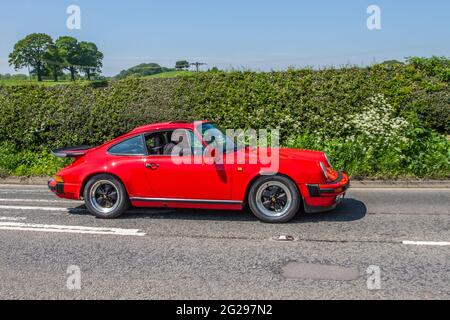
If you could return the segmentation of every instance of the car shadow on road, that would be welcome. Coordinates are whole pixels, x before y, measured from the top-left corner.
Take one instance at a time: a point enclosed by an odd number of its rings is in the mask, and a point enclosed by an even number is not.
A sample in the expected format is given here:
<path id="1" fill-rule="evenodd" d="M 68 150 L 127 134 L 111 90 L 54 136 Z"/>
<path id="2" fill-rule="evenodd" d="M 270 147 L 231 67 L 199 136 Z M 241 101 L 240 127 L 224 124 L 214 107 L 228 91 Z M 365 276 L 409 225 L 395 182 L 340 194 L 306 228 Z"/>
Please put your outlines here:
<path id="1" fill-rule="evenodd" d="M 233 221 L 258 221 L 258 219 L 253 215 L 249 209 L 242 211 L 236 211 L 184 209 L 152 209 L 144 208 L 140 209 L 134 208 L 118 219 L 122 219 L 126 220 L 133 219 L 153 219 L 178 220 Z M 349 198 L 344 200 L 335 210 L 329 212 L 310 214 L 300 213 L 289 223 L 311 223 L 327 221 L 330 222 L 339 222 L 354 221 L 362 219 L 366 216 L 367 212 L 366 204 L 358 200 Z M 74 215 L 87 214 L 86 207 L 82 206 L 68 211 Z"/>
<path id="2" fill-rule="evenodd" d="M 341 204 L 334 210 L 329 212 L 321 213 L 309 214 L 297 215 L 293 222 L 298 222 L 302 223 L 309 222 L 320 222 L 324 221 L 335 222 L 347 222 L 360 220 L 364 218 L 367 214 L 367 208 L 365 204 L 361 201 L 352 198 L 348 198 L 343 200 Z"/>

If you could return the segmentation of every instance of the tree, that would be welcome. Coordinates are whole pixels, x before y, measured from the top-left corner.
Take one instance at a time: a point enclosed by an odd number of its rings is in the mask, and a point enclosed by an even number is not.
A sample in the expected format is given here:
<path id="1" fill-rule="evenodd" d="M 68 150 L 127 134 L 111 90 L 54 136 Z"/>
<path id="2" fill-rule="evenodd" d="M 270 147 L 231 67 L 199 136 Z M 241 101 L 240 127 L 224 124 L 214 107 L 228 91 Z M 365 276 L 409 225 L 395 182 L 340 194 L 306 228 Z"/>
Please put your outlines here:
<path id="1" fill-rule="evenodd" d="M 184 70 L 189 68 L 190 67 L 190 63 L 188 61 L 184 60 L 180 61 L 177 61 L 175 67 L 178 70 Z"/>
<path id="2" fill-rule="evenodd" d="M 104 55 L 100 52 L 95 44 L 91 42 L 79 42 L 79 58 L 80 70 L 86 74 L 88 80 L 91 80 L 91 74 L 94 72 L 101 72 L 102 62 Z"/>
<path id="3" fill-rule="evenodd" d="M 58 80 L 58 76 L 63 74 L 62 73 L 62 69 L 64 68 L 64 61 L 63 57 L 62 57 L 59 49 L 56 45 L 52 44 L 48 48 L 44 56 L 45 65 L 46 67 L 52 75 L 55 82 L 59 81 Z"/>
<path id="4" fill-rule="evenodd" d="M 58 38 L 55 43 L 60 53 L 60 54 L 64 61 L 64 67 L 70 71 L 71 76 L 71 80 L 74 81 L 77 70 L 77 68 L 80 64 L 81 56 L 80 44 L 79 44 L 77 39 L 67 36 L 63 36 Z"/>
<path id="5" fill-rule="evenodd" d="M 41 76 L 43 80 L 51 75 L 51 72 L 46 64 L 44 64 L 40 72 Z M 37 70 L 35 69 L 31 69 L 30 71 L 30 75 L 33 77 L 37 77 Z"/>
<path id="6" fill-rule="evenodd" d="M 13 51 L 9 56 L 9 64 L 15 68 L 16 70 L 24 67 L 33 68 L 37 76 L 38 81 L 42 81 L 43 69 L 44 69 L 45 57 L 47 53 L 49 48 L 53 43 L 52 38 L 48 35 L 41 33 L 35 33 L 27 36 L 15 44 Z"/>

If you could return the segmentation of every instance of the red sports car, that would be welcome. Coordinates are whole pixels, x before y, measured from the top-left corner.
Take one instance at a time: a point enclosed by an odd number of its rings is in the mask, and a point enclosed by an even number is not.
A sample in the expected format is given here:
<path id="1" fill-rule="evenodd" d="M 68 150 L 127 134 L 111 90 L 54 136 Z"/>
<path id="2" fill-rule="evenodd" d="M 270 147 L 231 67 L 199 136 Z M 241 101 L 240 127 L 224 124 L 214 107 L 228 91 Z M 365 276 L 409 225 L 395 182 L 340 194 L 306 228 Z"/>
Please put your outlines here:
<path id="1" fill-rule="evenodd" d="M 323 152 L 276 148 L 254 148 L 247 146 L 238 146 L 210 122 L 203 121 L 194 123 L 174 122 L 155 124 L 140 127 L 101 146 L 93 148 L 85 146 L 59 149 L 52 152 L 57 156 L 75 158 L 74 162 L 56 174 L 48 183 L 49 189 L 59 197 L 67 199 L 84 200 L 89 212 L 100 218 L 116 218 L 125 212 L 131 205 L 137 207 L 154 207 L 240 210 L 248 206 L 257 218 L 265 222 L 278 223 L 290 221 L 302 207 L 307 213 L 333 210 L 343 197 L 350 184 L 347 173 L 334 171 Z M 254 159 L 260 151 L 276 155 L 277 164 L 258 161 Z M 215 138 L 205 137 L 204 132 L 213 130 Z M 217 145 L 223 146 L 223 152 L 216 152 Z M 218 139 L 226 143 L 219 144 Z"/>

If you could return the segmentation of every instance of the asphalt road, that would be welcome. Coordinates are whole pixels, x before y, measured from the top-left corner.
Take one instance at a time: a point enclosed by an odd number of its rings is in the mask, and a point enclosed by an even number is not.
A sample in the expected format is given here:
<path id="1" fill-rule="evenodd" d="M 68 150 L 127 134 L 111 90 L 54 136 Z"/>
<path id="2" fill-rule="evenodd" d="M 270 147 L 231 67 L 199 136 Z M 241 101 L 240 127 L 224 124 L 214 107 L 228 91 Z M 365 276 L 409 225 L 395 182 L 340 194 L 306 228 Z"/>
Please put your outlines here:
<path id="1" fill-rule="evenodd" d="M 351 189 L 341 207 L 331 213 L 298 216 L 292 223 L 281 225 L 262 224 L 249 213 L 233 212 L 155 210 L 133 210 L 122 218 L 110 221 L 96 219 L 88 214 L 81 203 L 59 200 L 47 191 L 46 186 L 14 186 L 0 185 L 0 299 L 269 299 L 450 299 L 450 189 Z M 295 236 L 295 241 L 287 242 L 273 241 L 272 236 Z M 75 273 L 67 273 L 69 266 L 75 266 Z M 80 271 L 80 282 L 77 281 L 77 267 Z"/>

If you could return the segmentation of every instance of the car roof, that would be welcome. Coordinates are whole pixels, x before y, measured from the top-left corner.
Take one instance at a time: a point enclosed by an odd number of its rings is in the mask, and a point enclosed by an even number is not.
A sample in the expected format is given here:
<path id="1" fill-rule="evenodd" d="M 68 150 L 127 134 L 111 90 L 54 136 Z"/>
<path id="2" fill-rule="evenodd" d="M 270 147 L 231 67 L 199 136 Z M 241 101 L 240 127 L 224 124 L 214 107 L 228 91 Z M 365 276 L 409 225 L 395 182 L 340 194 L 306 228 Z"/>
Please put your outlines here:
<path id="1" fill-rule="evenodd" d="M 127 133 L 111 140 L 98 147 L 92 149 L 108 148 L 112 145 L 121 141 L 121 140 L 125 140 L 136 135 L 142 134 L 153 131 L 162 130 L 172 130 L 185 128 L 186 129 L 193 129 L 194 124 L 210 123 L 210 121 L 204 120 L 192 122 L 182 121 L 177 121 L 158 123 L 150 124 L 138 127 Z"/>
<path id="2" fill-rule="evenodd" d="M 204 124 L 202 123 L 207 123 L 210 121 L 202 120 L 200 121 L 193 122 L 181 121 L 175 121 L 159 123 L 151 124 L 146 125 L 138 127 L 132 130 L 130 133 L 134 134 L 157 130 L 171 129 L 182 128 L 193 128 L 194 124 L 195 123 Z"/>

